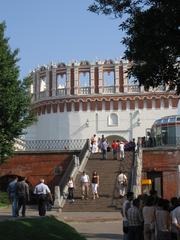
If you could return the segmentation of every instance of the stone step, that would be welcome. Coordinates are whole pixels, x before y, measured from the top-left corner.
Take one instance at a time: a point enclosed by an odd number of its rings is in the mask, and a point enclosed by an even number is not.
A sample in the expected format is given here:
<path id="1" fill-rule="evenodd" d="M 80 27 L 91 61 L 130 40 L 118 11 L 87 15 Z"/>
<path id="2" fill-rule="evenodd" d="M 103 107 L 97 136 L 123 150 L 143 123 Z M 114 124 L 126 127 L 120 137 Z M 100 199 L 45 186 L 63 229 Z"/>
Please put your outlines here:
<path id="1" fill-rule="evenodd" d="M 101 153 L 92 154 L 88 160 L 87 164 L 85 168 L 86 173 L 91 177 L 93 171 L 96 170 L 100 178 L 100 182 L 99 191 L 100 198 L 93 200 L 92 197 L 91 185 L 90 187 L 89 196 L 89 200 L 81 200 L 81 195 L 80 178 L 81 174 L 80 172 L 76 178 L 75 185 L 76 187 L 74 195 L 75 195 L 75 201 L 76 202 L 72 203 L 67 200 L 63 210 L 68 212 L 73 211 L 78 212 L 83 211 L 81 212 L 88 211 L 97 211 L 101 212 L 105 211 L 118 211 L 121 207 L 122 203 L 118 196 L 118 192 L 116 188 L 116 179 L 118 174 L 120 170 L 125 171 L 128 178 L 130 177 L 129 171 L 130 173 L 132 166 L 133 156 L 131 152 L 125 152 L 125 160 L 123 161 L 108 159 L 111 157 L 112 159 L 112 153 L 109 151 L 107 160 L 101 160 Z"/>

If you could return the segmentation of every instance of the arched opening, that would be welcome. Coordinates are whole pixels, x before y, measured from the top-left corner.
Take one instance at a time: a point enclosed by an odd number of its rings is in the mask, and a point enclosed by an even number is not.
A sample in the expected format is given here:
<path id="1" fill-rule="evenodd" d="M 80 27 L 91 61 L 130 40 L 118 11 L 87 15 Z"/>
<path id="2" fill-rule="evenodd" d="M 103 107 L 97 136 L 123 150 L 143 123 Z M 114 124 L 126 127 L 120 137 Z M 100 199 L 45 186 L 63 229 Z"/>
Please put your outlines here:
<path id="1" fill-rule="evenodd" d="M 22 176 L 17 175 L 13 174 L 15 175 L 11 174 L 13 175 L 7 175 L 0 177 L 0 191 L 2 196 L 3 194 L 3 199 L 8 202 L 8 196 L 7 192 L 8 184 L 16 177 L 18 177 L 18 180 L 21 180 L 22 178 Z M 33 187 L 31 183 L 27 180 L 26 182 L 28 183 L 29 187 L 30 195 L 30 199 L 31 199 L 30 203 L 34 203 Z"/>
<path id="2" fill-rule="evenodd" d="M 112 140 L 119 140 L 125 142 L 127 142 L 127 140 L 123 137 L 119 135 L 110 135 L 106 137 L 109 144 L 110 144 L 114 141 Z"/>

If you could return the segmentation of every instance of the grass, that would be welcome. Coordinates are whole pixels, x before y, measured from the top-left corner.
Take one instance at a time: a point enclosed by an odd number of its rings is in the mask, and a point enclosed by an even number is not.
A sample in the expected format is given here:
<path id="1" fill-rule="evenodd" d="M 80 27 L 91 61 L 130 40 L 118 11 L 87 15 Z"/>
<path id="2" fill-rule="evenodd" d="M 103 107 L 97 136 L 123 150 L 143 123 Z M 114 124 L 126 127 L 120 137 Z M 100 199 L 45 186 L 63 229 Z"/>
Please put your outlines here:
<path id="1" fill-rule="evenodd" d="M 3 240 L 39 240 L 41 239 L 46 240 L 85 240 L 85 238 L 78 233 L 75 229 L 68 225 L 60 221 L 53 217 L 42 217 L 44 218 L 25 219 L 9 220 L 0 222 L 0 239 Z"/>
<path id="2" fill-rule="evenodd" d="M 7 192 L 0 192 L 0 207 L 5 207 L 9 205 L 9 201 Z"/>

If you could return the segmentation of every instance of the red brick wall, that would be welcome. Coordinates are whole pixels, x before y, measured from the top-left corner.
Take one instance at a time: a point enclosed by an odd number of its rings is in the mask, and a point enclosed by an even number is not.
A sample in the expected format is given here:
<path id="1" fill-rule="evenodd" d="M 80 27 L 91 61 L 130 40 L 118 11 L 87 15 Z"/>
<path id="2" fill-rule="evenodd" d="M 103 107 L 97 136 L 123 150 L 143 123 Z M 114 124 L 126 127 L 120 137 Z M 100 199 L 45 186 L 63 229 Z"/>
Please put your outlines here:
<path id="1" fill-rule="evenodd" d="M 179 164 L 180 166 L 180 149 L 145 149 L 143 152 L 143 172 L 149 172 L 153 171 L 158 172 L 162 172 L 162 179 L 163 197 L 169 199 L 177 195 L 177 168 Z"/>
<path id="2" fill-rule="evenodd" d="M 2 177 L 8 175 L 26 176 L 28 178 L 28 182 L 33 186 L 34 186 L 38 183 L 40 178 L 44 178 L 47 184 L 53 189 L 54 185 L 58 184 L 59 181 L 62 175 L 63 174 L 59 175 L 55 174 L 55 168 L 60 167 L 62 168 L 63 172 L 64 172 L 69 163 L 72 159 L 75 153 L 71 152 L 67 153 L 68 152 L 54 153 L 47 152 L 45 153 L 26 153 L 16 154 L 12 157 L 5 163 L 1 165 L 0 166 L 0 177 Z"/>

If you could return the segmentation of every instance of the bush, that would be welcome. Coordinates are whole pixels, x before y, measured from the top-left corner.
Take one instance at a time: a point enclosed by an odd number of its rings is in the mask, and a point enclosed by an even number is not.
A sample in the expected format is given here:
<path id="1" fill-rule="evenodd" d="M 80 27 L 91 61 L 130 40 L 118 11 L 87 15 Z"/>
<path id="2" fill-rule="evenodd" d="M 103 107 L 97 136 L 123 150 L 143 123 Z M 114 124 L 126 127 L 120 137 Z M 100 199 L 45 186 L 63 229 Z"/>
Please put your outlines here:
<path id="1" fill-rule="evenodd" d="M 4 207 L 10 204 L 9 201 L 8 195 L 7 192 L 0 192 L 0 207 Z"/>

